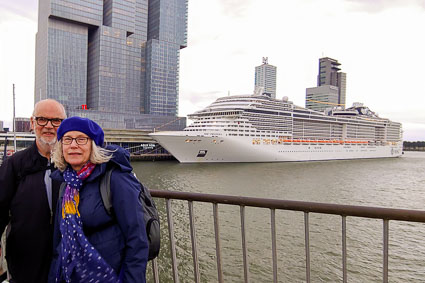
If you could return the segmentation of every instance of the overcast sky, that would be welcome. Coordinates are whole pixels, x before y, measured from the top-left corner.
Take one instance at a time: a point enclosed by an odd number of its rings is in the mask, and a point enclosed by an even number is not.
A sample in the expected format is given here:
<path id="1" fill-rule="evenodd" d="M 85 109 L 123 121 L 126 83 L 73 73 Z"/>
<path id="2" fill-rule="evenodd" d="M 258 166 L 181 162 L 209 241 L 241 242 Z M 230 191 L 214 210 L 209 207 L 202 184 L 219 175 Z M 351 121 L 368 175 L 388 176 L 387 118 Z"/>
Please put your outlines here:
<path id="1" fill-rule="evenodd" d="M 277 66 L 277 99 L 286 96 L 297 105 L 305 106 L 305 89 L 317 85 L 318 59 L 325 56 L 337 59 L 341 64 L 342 71 L 347 73 L 347 107 L 354 102 L 362 102 L 382 117 L 403 123 L 404 140 L 425 140 L 425 38 L 423 32 L 425 25 L 425 0 L 205 0 L 189 0 L 188 37 L 188 47 L 181 50 L 179 115 L 185 116 L 210 104 L 217 98 L 229 94 L 249 94 L 253 92 L 255 67 L 262 64 L 262 57 L 268 57 L 268 63 Z M 12 83 L 16 84 L 16 117 L 29 117 L 33 108 L 35 36 L 37 29 L 37 0 L 0 0 L 0 120 L 12 120 Z"/>

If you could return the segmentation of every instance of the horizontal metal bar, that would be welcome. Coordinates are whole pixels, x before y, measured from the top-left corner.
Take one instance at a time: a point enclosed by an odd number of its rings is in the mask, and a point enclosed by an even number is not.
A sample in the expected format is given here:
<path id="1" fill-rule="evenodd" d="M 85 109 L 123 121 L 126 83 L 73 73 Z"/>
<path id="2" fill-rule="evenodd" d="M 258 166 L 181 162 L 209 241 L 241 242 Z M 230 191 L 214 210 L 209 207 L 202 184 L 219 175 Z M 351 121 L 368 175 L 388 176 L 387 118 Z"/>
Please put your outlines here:
<path id="1" fill-rule="evenodd" d="M 394 220 L 416 222 L 425 222 L 425 211 L 401 209 L 393 209 L 389 208 L 373 207 L 346 205 L 322 203 L 284 200 L 235 196 L 209 194 L 171 191 L 165 190 L 150 190 L 152 197 L 178 199 L 183 200 L 215 203 L 220 204 L 242 205 L 246 206 L 288 210 L 338 215 L 345 216 L 351 216 Z"/>

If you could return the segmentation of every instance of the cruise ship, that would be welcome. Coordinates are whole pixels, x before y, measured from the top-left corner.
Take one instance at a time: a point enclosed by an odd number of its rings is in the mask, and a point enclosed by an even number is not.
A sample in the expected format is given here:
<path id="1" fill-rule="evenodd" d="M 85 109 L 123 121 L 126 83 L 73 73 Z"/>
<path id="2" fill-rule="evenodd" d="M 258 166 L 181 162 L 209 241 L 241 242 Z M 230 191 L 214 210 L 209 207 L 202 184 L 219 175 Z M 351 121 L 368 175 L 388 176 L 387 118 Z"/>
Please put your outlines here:
<path id="1" fill-rule="evenodd" d="M 219 98 L 209 106 L 187 116 L 194 122 L 182 131 L 173 131 L 155 132 L 149 134 L 181 163 L 245 162 L 271 162 L 310 161 L 397 157 L 402 156 L 402 124 L 385 118 L 381 118 L 367 107 L 360 103 L 354 103 L 352 107 L 345 109 L 334 107 L 322 112 L 309 109 L 294 105 L 287 97 L 280 99 L 275 99 L 265 95 L 254 95 L 227 96 Z"/>

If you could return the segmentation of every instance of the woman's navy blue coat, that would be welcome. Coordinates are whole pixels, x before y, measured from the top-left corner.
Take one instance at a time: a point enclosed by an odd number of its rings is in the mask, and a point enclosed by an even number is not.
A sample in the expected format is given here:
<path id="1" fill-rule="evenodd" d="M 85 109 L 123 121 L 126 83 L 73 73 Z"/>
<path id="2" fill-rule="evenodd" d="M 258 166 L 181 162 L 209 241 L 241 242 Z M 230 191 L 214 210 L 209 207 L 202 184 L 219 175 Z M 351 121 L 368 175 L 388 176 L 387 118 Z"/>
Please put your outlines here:
<path id="1" fill-rule="evenodd" d="M 99 189 L 100 177 L 105 174 L 107 163 L 96 165 L 91 175 L 84 181 L 83 186 L 79 193 L 80 197 L 79 208 L 84 232 L 88 240 L 94 247 L 119 275 L 123 282 L 145 282 L 145 276 L 148 257 L 148 243 L 141 204 L 139 200 L 140 184 L 133 175 L 128 153 L 124 149 L 117 147 L 107 147 L 115 151 L 112 158 L 108 163 L 112 163 L 117 168 L 112 172 L 111 181 L 111 195 L 113 211 L 111 216 L 107 214 L 102 201 Z M 54 255 L 48 281 L 53 283 L 58 266 L 57 258 L 60 247 L 60 241 L 61 237 L 59 227 L 61 214 L 62 196 L 58 200 L 53 242 L 54 248 Z M 55 180 L 63 181 L 62 173 L 58 170 L 50 176 Z"/>

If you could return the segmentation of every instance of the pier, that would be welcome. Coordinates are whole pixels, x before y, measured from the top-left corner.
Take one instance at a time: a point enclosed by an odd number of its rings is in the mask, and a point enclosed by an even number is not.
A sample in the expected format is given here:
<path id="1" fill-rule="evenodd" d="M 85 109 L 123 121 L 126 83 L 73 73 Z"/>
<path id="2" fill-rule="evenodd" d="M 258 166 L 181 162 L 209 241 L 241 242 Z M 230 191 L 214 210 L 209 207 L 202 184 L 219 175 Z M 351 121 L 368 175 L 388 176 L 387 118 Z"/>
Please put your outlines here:
<path id="1" fill-rule="evenodd" d="M 167 160 L 175 160 L 175 158 L 158 144 L 155 140 L 148 135 L 151 131 L 140 130 L 120 129 L 104 129 L 105 135 L 105 140 L 107 144 L 113 144 L 118 145 L 126 149 L 130 152 L 130 157 L 132 161 L 144 161 Z"/>
<path id="2" fill-rule="evenodd" d="M 132 161 L 148 161 L 171 160 L 175 160 L 175 158 L 153 139 L 148 134 L 152 131 L 121 129 L 104 129 L 106 144 L 113 144 L 118 145 L 128 150 Z M 16 135 L 16 151 L 22 150 L 30 146 L 36 137 L 33 133 L 25 132 L 19 132 L 15 133 L 11 132 L 6 133 L 0 133 L 0 165 L 2 161 L 4 153 L 4 146 L 7 141 L 7 149 L 6 155 L 11 155 L 15 152 L 14 141 Z"/>

